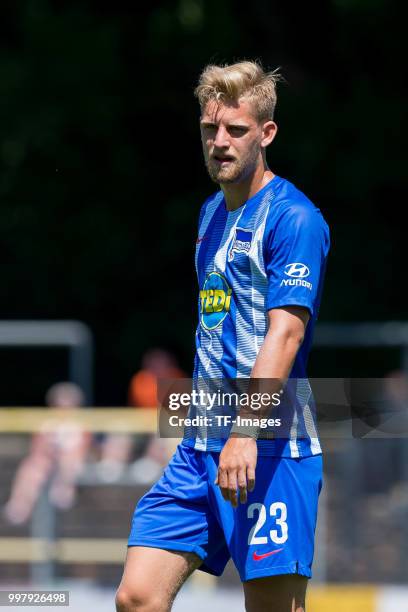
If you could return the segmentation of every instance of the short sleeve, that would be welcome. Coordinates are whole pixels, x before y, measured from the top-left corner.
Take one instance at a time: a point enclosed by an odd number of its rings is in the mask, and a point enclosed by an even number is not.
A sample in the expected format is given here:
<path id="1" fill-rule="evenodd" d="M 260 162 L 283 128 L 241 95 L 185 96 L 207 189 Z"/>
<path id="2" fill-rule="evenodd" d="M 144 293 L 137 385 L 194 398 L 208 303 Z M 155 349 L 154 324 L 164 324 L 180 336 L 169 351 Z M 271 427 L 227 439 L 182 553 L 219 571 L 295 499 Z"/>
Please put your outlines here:
<path id="1" fill-rule="evenodd" d="M 317 315 L 330 240 L 328 227 L 320 211 L 311 204 L 300 203 L 288 206 L 276 219 L 273 218 L 266 223 L 263 246 L 265 269 L 268 281 L 268 287 L 266 303 L 267 310 L 274 308 L 292 305 L 303 306 L 309 310 L 312 316 Z"/>

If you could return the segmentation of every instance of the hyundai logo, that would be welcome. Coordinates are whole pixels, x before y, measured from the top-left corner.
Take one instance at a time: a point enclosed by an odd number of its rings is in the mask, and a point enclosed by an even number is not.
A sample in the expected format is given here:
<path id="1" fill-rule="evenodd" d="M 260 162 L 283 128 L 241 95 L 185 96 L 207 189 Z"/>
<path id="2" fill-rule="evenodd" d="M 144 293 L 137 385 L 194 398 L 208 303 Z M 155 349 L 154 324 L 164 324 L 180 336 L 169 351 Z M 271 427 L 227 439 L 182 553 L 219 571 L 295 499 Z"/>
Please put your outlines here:
<path id="1" fill-rule="evenodd" d="M 285 266 L 285 274 L 293 278 L 304 278 L 309 276 L 310 272 L 309 268 L 304 264 L 299 262 L 295 262 Z"/>

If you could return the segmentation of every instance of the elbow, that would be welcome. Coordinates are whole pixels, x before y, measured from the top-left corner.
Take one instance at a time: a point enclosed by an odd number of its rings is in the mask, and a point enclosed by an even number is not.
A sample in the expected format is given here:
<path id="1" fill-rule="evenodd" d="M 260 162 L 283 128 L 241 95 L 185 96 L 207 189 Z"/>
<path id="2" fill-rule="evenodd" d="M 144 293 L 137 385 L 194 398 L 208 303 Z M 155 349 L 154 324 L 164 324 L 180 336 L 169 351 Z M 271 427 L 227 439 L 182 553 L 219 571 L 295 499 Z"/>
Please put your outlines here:
<path id="1" fill-rule="evenodd" d="M 283 346 L 293 347 L 296 350 L 300 348 L 304 340 L 306 330 L 309 319 L 309 311 L 303 307 L 286 307 L 274 310 L 272 308 L 269 313 L 269 326 L 268 333 L 272 336 Z"/>
<path id="2" fill-rule="evenodd" d="M 282 326 L 269 331 L 271 335 L 281 344 L 288 346 L 293 346 L 297 350 L 300 348 L 304 340 L 305 335 L 304 330 L 296 328 L 296 329 L 286 326 Z"/>
<path id="3" fill-rule="evenodd" d="M 304 333 L 297 331 L 292 331 L 294 332 L 289 332 L 286 337 L 287 338 L 287 342 L 293 345 L 298 349 L 300 348 L 304 340 Z"/>

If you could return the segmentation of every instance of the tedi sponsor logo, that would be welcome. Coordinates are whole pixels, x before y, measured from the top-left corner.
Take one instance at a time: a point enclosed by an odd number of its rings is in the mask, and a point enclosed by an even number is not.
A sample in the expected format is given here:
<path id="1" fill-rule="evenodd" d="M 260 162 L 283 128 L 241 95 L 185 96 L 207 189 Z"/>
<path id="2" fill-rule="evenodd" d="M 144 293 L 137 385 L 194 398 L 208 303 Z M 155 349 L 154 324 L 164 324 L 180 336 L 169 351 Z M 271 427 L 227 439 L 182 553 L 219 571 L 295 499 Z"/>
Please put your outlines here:
<path id="1" fill-rule="evenodd" d="M 282 279 L 280 286 L 301 286 L 306 288 L 312 291 L 312 283 L 304 279 L 310 275 L 310 269 L 304 264 L 300 262 L 296 262 L 285 265 L 284 274 L 290 278 Z"/>
<path id="2" fill-rule="evenodd" d="M 208 274 L 203 287 L 199 295 L 200 299 L 201 323 L 204 328 L 211 331 L 221 325 L 230 310 L 230 306 L 232 295 L 232 291 L 225 277 L 221 274 L 215 271 Z"/>

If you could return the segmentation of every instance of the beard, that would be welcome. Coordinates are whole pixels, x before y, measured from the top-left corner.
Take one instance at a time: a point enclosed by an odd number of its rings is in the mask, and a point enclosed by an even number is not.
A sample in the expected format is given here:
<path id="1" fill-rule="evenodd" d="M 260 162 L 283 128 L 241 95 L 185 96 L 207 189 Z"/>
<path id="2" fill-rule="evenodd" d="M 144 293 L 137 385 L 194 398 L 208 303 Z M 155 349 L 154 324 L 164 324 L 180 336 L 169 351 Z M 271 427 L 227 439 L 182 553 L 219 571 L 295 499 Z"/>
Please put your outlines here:
<path id="1" fill-rule="evenodd" d="M 239 183 L 252 173 L 255 169 L 257 165 L 261 150 L 261 148 L 258 143 L 255 143 L 246 153 L 239 158 L 235 158 L 224 167 L 220 166 L 218 162 L 209 156 L 205 148 L 204 149 L 204 157 L 207 170 L 212 181 L 218 184 L 226 184 Z"/>

